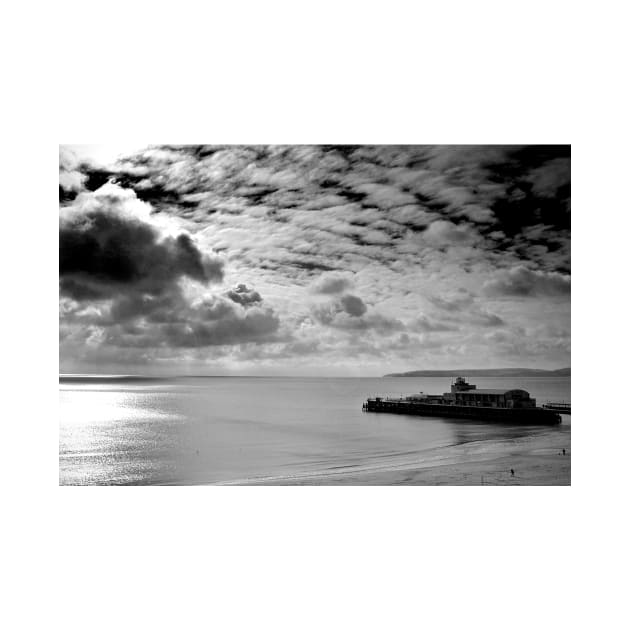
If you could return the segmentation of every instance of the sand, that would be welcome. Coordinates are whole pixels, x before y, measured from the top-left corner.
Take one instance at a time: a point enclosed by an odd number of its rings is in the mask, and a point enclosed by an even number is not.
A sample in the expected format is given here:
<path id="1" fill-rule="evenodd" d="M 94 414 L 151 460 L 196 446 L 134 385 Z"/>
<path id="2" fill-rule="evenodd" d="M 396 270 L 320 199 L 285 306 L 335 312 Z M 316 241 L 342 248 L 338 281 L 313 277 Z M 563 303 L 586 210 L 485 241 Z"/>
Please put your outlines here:
<path id="1" fill-rule="evenodd" d="M 533 439 L 515 440 L 499 454 L 488 448 L 474 447 L 468 452 L 466 461 L 453 461 L 436 465 L 420 462 L 399 468 L 337 473 L 299 477 L 288 479 L 268 479 L 253 483 L 257 485 L 377 485 L 512 485 L 535 486 L 571 486 L 571 466 L 570 431 Z M 563 447 L 566 454 L 562 454 Z"/>

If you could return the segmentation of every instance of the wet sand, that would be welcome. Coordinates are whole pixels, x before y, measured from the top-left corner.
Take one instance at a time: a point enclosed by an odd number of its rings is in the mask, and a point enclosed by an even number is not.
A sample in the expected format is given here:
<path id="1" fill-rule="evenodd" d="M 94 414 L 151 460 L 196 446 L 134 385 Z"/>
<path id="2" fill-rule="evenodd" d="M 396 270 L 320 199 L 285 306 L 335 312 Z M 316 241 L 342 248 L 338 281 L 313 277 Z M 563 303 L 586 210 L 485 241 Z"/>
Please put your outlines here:
<path id="1" fill-rule="evenodd" d="M 455 486 L 486 485 L 559 486 L 571 486 L 571 465 L 570 432 L 564 432 L 532 439 L 515 440 L 511 443 L 507 453 L 503 448 L 500 454 L 483 446 L 472 446 L 467 449 L 466 461 L 450 461 L 435 465 L 418 462 L 416 466 L 410 465 L 403 468 L 336 473 L 322 475 L 298 477 L 291 479 L 270 479 L 248 482 L 255 485 L 366 485 L 370 486 L 389 485 L 451 485 Z M 566 454 L 561 454 L 564 447 Z"/>

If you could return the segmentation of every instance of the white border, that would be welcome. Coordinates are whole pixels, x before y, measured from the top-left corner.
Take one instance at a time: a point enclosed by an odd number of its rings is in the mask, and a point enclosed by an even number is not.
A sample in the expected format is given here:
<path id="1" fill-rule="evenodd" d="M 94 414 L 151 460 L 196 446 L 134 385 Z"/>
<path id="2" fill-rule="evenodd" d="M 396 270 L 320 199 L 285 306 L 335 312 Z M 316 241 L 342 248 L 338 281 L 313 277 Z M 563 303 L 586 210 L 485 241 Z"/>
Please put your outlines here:
<path id="1" fill-rule="evenodd" d="M 627 216 L 623 186 L 627 168 L 622 60 L 627 57 L 624 16 L 608 1 L 586 11 L 579 4 L 546 1 L 515 5 L 497 2 L 404 3 L 231 3 L 229 9 L 189 3 L 111 3 L 90 10 L 85 3 L 63 2 L 11 9 L 7 24 L 9 150 L 5 152 L 8 198 L 4 211 L 5 445 L 7 585 L 6 626 L 84 628 L 318 628 L 337 627 L 522 628 L 585 625 L 615 628 L 626 615 L 621 607 L 624 579 L 617 571 L 627 558 L 625 501 L 617 494 L 627 434 L 622 406 L 626 316 L 625 288 Z M 57 488 L 57 315 L 56 168 L 58 143 L 115 142 L 309 142 L 572 143 L 574 196 L 573 243 L 573 403 L 573 488 Z"/>

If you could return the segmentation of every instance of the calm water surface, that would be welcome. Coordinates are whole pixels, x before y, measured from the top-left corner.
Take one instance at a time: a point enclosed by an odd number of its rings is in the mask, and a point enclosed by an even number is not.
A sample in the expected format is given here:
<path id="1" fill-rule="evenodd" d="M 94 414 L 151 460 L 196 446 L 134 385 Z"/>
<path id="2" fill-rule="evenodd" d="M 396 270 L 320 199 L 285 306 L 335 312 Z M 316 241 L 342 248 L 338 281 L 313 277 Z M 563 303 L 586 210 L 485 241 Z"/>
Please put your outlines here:
<path id="1" fill-rule="evenodd" d="M 362 413 L 361 406 L 367 395 L 449 391 L 451 378 L 184 378 L 163 380 L 75 379 L 63 377 L 60 381 L 59 484 L 154 484 L 242 483 L 261 478 L 287 479 L 357 471 L 387 469 L 416 462 L 451 461 L 461 445 L 485 440 L 494 449 L 508 448 L 511 440 L 558 431 L 570 431 L 570 416 L 564 416 L 560 427 L 521 427 L 389 414 Z M 500 378 L 472 378 L 479 388 L 522 388 L 539 401 L 570 401 L 570 378 Z"/>

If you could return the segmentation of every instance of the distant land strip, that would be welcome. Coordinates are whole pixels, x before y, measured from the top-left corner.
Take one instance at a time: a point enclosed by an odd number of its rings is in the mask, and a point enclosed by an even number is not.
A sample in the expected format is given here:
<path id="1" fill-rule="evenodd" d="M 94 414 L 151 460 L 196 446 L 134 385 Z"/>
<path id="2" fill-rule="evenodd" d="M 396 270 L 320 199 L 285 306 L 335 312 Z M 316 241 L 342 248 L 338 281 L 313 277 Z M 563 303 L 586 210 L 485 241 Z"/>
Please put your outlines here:
<path id="1" fill-rule="evenodd" d="M 164 381 L 169 379 L 163 377 L 128 375 L 79 375 L 59 374 L 59 383 L 106 383 L 113 384 L 133 382 L 139 383 L 144 382 Z"/>
<path id="2" fill-rule="evenodd" d="M 571 376 L 571 368 L 568 367 L 555 370 L 551 370 L 520 368 L 484 369 L 433 370 L 419 370 L 400 373 L 392 373 L 383 375 L 386 377 L 452 377 L 456 376 L 483 377 L 513 376 L 517 377 L 536 376 L 546 377 Z"/>

